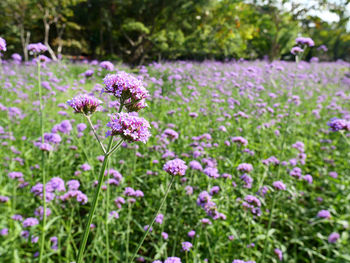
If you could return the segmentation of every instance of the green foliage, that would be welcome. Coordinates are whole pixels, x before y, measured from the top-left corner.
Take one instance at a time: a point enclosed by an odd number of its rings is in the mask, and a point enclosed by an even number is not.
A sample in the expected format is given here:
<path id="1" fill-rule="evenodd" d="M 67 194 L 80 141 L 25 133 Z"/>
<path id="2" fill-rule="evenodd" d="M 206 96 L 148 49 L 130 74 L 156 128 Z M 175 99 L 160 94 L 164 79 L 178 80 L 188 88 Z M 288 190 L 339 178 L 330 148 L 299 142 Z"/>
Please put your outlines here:
<path id="1" fill-rule="evenodd" d="M 313 37 L 317 46 L 324 44 L 330 49 L 326 54 L 311 50 L 306 57 L 318 56 L 325 60 L 349 59 L 350 50 L 349 43 L 350 34 L 347 29 L 349 14 L 345 11 L 350 2 L 345 0 L 339 2 L 319 0 L 318 4 L 310 6 L 294 3 L 291 9 L 284 9 L 279 1 L 209 0 L 53 0 L 2 0 L 0 4 L 0 9 L 4 18 L 0 22 L 0 34 L 7 40 L 9 53 L 20 52 L 24 34 L 31 33 L 30 42 L 44 41 L 43 17 L 52 25 L 48 42 L 55 49 L 63 48 L 63 54 L 72 55 L 84 54 L 93 57 L 107 58 L 116 57 L 135 65 L 148 61 L 163 59 L 211 59 L 244 58 L 253 59 L 267 56 L 271 59 L 290 58 L 290 50 L 294 44 L 294 40 L 298 35 Z M 327 10 L 339 16 L 339 21 L 329 23 L 309 14 L 310 10 Z M 283 5 L 289 1 L 282 1 Z"/>

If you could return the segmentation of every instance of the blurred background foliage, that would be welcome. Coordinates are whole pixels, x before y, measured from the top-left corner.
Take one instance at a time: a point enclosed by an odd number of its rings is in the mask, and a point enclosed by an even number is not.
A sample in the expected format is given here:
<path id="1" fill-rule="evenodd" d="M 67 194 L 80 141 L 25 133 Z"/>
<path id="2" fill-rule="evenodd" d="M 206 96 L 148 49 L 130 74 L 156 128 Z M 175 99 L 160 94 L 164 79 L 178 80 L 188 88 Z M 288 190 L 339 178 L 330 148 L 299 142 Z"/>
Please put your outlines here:
<path id="1" fill-rule="evenodd" d="M 325 0 L 311 1 L 276 1 L 206 0 L 0 0 L 0 35 L 6 39 L 9 51 L 4 56 L 17 52 L 28 58 L 25 48 L 28 43 L 43 42 L 49 47 L 49 54 L 55 60 L 63 54 L 69 57 L 83 56 L 90 59 L 94 58 L 116 60 L 136 65 L 151 61 L 181 59 L 192 59 L 196 60 L 213 59 L 221 60 L 234 58 L 257 59 L 267 58 L 272 59 L 291 59 L 290 50 L 297 36 L 307 36 L 314 39 L 317 46 L 308 51 L 307 59 L 317 56 L 324 60 L 350 60 L 350 44 L 349 15 L 350 0 Z M 322 20 L 318 14 L 326 11 L 338 18 L 331 21 Z M 324 43 L 329 50 L 323 54 L 316 48 Z"/>

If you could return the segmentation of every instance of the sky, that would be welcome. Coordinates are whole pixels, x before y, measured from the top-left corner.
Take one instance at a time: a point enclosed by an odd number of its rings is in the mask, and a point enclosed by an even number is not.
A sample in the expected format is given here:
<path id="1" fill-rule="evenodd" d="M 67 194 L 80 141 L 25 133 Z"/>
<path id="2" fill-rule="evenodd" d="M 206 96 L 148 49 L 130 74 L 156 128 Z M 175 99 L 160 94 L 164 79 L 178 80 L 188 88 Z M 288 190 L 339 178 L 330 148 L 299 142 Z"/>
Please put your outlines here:
<path id="1" fill-rule="evenodd" d="M 328 10 L 324 9 L 325 10 L 309 10 L 308 14 L 317 16 L 321 18 L 323 20 L 327 22 L 337 22 L 339 21 L 339 17 L 337 14 L 333 13 Z M 307 7 L 311 7 L 315 5 L 317 6 L 318 1 L 316 0 L 291 0 L 293 1 L 288 1 L 282 6 L 288 10 L 290 10 L 291 9 L 292 3 L 299 3 L 306 6 Z M 327 1 L 338 5 L 344 4 L 346 2 L 343 0 L 329 0 Z M 350 4 L 348 4 L 346 8 L 349 15 L 350 15 Z M 348 23 L 347 28 L 350 32 L 350 23 Z"/>

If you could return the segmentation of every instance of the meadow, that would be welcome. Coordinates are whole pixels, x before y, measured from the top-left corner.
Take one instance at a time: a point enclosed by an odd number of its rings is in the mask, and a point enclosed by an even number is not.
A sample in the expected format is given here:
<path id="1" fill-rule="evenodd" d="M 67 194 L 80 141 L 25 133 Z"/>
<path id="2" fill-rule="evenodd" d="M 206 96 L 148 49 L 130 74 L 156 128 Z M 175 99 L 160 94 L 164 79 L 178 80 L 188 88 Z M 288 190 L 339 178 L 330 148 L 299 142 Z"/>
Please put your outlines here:
<path id="1" fill-rule="evenodd" d="M 337 130 L 331 125 L 332 118 L 350 120 L 350 78 L 348 74 L 350 64 L 342 61 L 335 62 L 233 61 L 222 62 L 208 61 L 200 62 L 182 61 L 159 63 L 133 68 L 120 64 L 112 65 L 95 61 L 82 61 L 40 62 L 43 114 L 43 129 L 46 145 L 40 144 L 40 106 L 36 62 L 21 63 L 7 59 L 2 66 L 0 108 L 1 161 L 0 166 L 0 262 L 39 262 L 40 241 L 43 224 L 43 196 L 46 195 L 46 221 L 42 262 L 75 262 L 81 246 L 84 229 L 98 184 L 99 173 L 104 159 L 102 151 L 86 118 L 69 107 L 67 101 L 80 94 L 88 94 L 102 101 L 101 107 L 89 117 L 102 144 L 107 147 L 110 115 L 117 112 L 120 104 L 117 98 L 106 93 L 104 79 L 107 74 L 125 71 L 138 78 L 149 92 L 148 105 L 138 113 L 149 122 L 151 136 L 144 143 L 123 141 L 120 148 L 109 158 L 86 245 L 83 262 L 132 262 L 133 255 L 148 228 L 149 232 L 137 253 L 134 262 L 235 262 L 288 262 L 292 263 L 315 262 L 350 262 L 349 222 L 350 218 L 350 197 L 349 134 L 347 128 Z M 171 175 L 164 170 L 164 164 L 179 157 L 187 166 L 184 174 Z M 151 228 L 151 221 L 171 183 L 169 193 Z M 43 171 L 46 177 L 46 188 L 41 184 Z"/>

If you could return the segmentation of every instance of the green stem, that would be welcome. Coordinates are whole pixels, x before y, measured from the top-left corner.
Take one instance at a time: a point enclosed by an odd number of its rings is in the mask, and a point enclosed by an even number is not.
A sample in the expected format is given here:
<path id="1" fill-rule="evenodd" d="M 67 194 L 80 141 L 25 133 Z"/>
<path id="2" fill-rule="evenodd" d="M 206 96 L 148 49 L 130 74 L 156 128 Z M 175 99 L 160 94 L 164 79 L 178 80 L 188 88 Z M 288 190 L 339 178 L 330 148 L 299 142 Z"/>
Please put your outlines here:
<path id="1" fill-rule="evenodd" d="M 44 254 L 45 235 L 46 215 L 46 184 L 45 163 L 45 157 L 44 152 L 42 149 L 41 156 L 41 169 L 42 173 L 43 195 L 43 212 L 42 229 L 40 242 L 39 263 L 42 263 Z M 38 59 L 37 64 L 37 77 L 38 83 L 39 101 L 40 123 L 41 143 L 44 143 L 44 133 L 43 120 L 44 122 L 43 111 L 42 91 L 41 82 L 41 70 L 40 59 Z"/>
<path id="2" fill-rule="evenodd" d="M 77 263 L 81 263 L 83 258 L 83 256 L 87 241 L 90 230 L 90 227 L 95 210 L 97 205 L 97 201 L 100 193 L 103 180 L 104 174 L 107 164 L 109 156 L 105 154 L 104 160 L 100 171 L 100 175 L 99 175 L 97 188 L 96 188 L 92 205 L 89 212 L 88 220 L 86 224 L 83 236 L 82 242 L 80 246 L 77 258 Z M 108 152 L 110 148 L 113 141 L 113 136 L 110 136 L 109 144 L 108 145 L 107 150 Z"/>
<path id="3" fill-rule="evenodd" d="M 100 140 L 94 127 L 91 121 L 90 116 L 86 115 L 84 115 L 88 121 L 89 125 L 90 125 L 91 129 L 93 132 L 104 154 L 106 154 L 106 152 L 105 148 Z"/>
<path id="4" fill-rule="evenodd" d="M 175 178 L 175 176 L 172 176 L 171 180 L 166 191 L 164 196 L 155 214 L 154 215 L 153 219 L 146 232 L 138 245 L 137 249 L 136 249 L 132 258 L 131 262 L 133 262 L 136 256 L 144 241 L 153 225 L 156 219 L 156 218 L 165 202 L 168 194 L 170 191 L 170 190 Z"/>
<path id="5" fill-rule="evenodd" d="M 128 262 L 129 256 L 129 245 L 130 229 L 131 213 L 132 212 L 131 209 L 131 204 L 128 200 L 128 208 L 127 225 L 127 231 L 126 235 L 127 233 L 126 242 L 126 262 Z"/>
<path id="6" fill-rule="evenodd" d="M 268 226 L 266 230 L 264 244 L 263 253 L 260 261 L 259 262 L 263 263 L 264 261 L 268 246 L 267 241 L 268 243 L 268 235 L 272 222 L 274 210 L 275 208 L 277 191 L 274 191 L 272 205 L 269 216 Z M 287 129 L 290 121 L 290 117 L 292 112 L 292 109 L 293 101 L 290 106 L 288 112 L 288 117 L 286 122 L 281 145 L 281 150 L 279 155 L 282 159 L 282 156 L 284 152 L 285 143 L 286 139 Z M 280 176 L 281 166 L 279 163 L 277 171 L 277 176 L 276 180 L 279 180 Z M 292 94 L 294 89 L 296 76 L 297 71 L 295 71 L 295 75 L 293 80 L 293 84 L 291 92 Z M 297 64 L 298 66 L 298 62 L 297 60 Z"/>
<path id="7" fill-rule="evenodd" d="M 109 230 L 108 226 L 109 212 L 109 196 L 110 192 L 109 181 L 109 165 L 110 161 L 108 159 L 107 168 L 107 182 L 106 197 L 106 201 L 105 199 L 106 205 L 106 209 L 105 222 L 106 240 L 106 262 L 109 263 Z"/>

